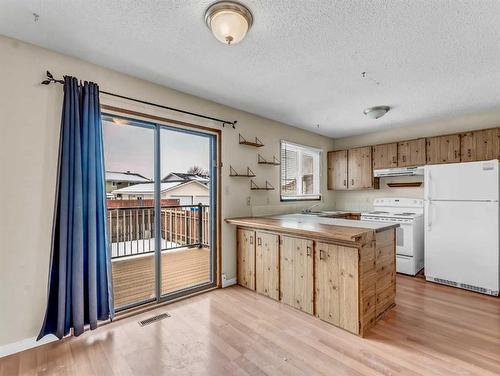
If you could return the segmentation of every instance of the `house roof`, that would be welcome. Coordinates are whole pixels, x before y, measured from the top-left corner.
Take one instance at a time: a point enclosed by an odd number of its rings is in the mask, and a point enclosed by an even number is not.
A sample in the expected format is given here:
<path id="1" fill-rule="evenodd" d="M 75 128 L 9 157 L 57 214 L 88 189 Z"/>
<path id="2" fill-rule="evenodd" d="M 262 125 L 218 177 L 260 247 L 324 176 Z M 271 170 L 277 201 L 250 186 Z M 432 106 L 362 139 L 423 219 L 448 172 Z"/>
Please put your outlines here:
<path id="1" fill-rule="evenodd" d="M 154 183 L 150 183 L 145 183 L 137 184 L 130 186 L 118 189 L 112 191 L 113 194 L 135 194 L 133 195 L 142 194 L 154 194 Z M 173 182 L 161 183 L 161 187 L 160 189 L 161 193 L 164 193 L 179 187 L 184 186 L 191 184 L 197 184 L 204 188 L 208 190 L 207 186 L 201 182 L 195 181 L 189 181 L 185 182 Z"/>
<path id="2" fill-rule="evenodd" d="M 209 182 L 209 177 L 206 175 L 202 175 L 186 173 L 171 172 L 161 180 L 163 181 L 161 182 L 171 182 L 178 181 L 182 182 L 189 181 L 193 181 L 205 182 L 203 183 Z"/>
<path id="3" fill-rule="evenodd" d="M 124 172 L 112 171 L 106 171 L 105 174 L 105 180 L 108 181 L 134 182 L 138 183 L 142 183 L 151 182 L 151 179 L 148 178 L 138 173 L 136 173 L 128 171 Z"/>

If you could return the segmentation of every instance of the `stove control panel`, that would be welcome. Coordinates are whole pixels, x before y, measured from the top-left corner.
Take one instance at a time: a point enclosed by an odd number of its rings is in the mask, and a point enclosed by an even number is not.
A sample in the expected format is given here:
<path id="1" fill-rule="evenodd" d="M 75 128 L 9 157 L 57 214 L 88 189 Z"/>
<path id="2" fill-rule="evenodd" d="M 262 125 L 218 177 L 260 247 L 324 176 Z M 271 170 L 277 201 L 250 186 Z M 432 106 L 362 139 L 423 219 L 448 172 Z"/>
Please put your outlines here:
<path id="1" fill-rule="evenodd" d="M 399 218 L 394 218 L 374 216 L 369 216 L 361 215 L 361 220 L 378 222 L 382 222 L 411 223 L 413 222 L 413 219 Z"/>

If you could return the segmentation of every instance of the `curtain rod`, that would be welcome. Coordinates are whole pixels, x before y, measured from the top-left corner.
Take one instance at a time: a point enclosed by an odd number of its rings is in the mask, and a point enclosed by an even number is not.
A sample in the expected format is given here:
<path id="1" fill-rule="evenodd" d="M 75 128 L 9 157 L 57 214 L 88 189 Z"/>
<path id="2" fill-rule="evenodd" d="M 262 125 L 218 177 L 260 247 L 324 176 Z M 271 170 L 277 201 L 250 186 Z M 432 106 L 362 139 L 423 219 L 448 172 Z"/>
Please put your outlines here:
<path id="1" fill-rule="evenodd" d="M 225 127 L 225 125 L 231 125 L 234 130 L 237 123 L 237 120 L 233 121 L 229 121 L 208 116 L 192 112 L 179 109 L 158 104 L 118 94 L 110 92 L 99 90 L 100 93 L 124 99 L 144 104 L 185 114 L 206 119 L 211 120 L 222 123 L 222 126 Z M 44 85 L 48 85 L 54 83 L 64 84 L 64 80 L 60 79 L 55 79 L 52 74 L 48 70 L 46 72 L 47 79 L 40 83 Z"/>

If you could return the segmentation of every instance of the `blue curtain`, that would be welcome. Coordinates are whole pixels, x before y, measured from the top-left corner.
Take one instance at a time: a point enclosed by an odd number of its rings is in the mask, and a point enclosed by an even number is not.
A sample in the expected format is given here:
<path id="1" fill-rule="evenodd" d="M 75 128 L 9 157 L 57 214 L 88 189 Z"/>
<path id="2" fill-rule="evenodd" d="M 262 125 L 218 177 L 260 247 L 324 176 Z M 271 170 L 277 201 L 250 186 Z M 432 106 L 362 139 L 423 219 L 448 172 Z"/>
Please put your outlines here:
<path id="1" fill-rule="evenodd" d="M 114 316 L 112 290 L 111 267 L 107 244 L 106 207 L 106 197 L 104 171 L 103 140 L 98 85 L 87 82 L 79 84 L 76 78 L 65 76 L 64 81 L 64 98 L 61 128 L 55 213 L 52 236 L 51 262 L 49 273 L 48 302 L 44 321 L 38 339 L 48 334 L 54 334 L 60 339 L 69 333 L 72 327 L 76 336 L 82 334 L 86 325 L 95 330 L 98 320 L 105 320 Z"/>

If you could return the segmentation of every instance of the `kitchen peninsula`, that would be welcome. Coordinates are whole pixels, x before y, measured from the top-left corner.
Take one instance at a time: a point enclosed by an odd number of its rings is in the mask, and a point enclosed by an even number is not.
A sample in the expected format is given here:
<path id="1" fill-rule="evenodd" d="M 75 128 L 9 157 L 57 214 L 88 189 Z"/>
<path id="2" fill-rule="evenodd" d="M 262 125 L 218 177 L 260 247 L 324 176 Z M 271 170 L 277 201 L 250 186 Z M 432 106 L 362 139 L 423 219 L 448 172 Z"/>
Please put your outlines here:
<path id="1" fill-rule="evenodd" d="M 302 214 L 263 217 L 231 218 L 225 221 L 237 226 L 237 278 L 240 285 L 296 308 L 355 334 L 364 336 L 369 328 L 389 309 L 395 304 L 395 229 L 399 225 L 324 217 Z"/>

